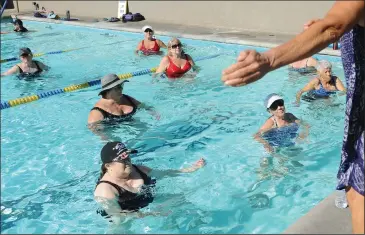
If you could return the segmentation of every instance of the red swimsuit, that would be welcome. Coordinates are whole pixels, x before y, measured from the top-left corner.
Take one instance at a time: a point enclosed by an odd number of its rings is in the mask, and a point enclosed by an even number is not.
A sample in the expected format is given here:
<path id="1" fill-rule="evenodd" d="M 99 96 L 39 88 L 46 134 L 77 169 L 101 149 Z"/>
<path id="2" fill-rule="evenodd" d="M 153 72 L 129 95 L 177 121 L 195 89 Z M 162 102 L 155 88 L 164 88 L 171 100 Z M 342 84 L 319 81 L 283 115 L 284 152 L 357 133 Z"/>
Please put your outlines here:
<path id="1" fill-rule="evenodd" d="M 160 47 L 157 42 L 156 39 L 151 40 L 155 42 L 155 43 L 153 48 L 147 49 L 144 44 L 144 40 L 142 40 L 142 45 L 140 51 L 142 51 L 142 53 L 147 54 L 155 54 L 159 53 L 160 49 Z"/>
<path id="2" fill-rule="evenodd" d="M 186 64 L 181 68 L 175 65 L 172 61 L 168 55 L 169 62 L 170 62 L 168 67 L 165 72 L 168 78 L 179 78 L 183 76 L 184 74 L 190 70 L 192 66 L 188 60 L 188 56 L 187 53 L 185 58 L 186 60 Z"/>

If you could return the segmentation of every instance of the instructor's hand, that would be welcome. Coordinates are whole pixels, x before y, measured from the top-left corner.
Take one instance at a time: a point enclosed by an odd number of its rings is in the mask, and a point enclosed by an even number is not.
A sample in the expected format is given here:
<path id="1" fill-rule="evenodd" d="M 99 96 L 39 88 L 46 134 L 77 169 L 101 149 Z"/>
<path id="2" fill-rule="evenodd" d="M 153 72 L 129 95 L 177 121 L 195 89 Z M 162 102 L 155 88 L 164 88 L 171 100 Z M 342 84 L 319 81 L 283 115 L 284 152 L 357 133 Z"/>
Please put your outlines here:
<path id="1" fill-rule="evenodd" d="M 256 81 L 262 78 L 265 74 L 269 72 L 271 67 L 270 59 L 268 55 L 264 53 L 261 54 L 254 50 L 245 50 L 247 51 L 242 51 L 238 57 L 237 62 L 223 71 L 222 81 L 226 84 L 225 85 L 237 87 L 238 86 L 243 86 Z"/>

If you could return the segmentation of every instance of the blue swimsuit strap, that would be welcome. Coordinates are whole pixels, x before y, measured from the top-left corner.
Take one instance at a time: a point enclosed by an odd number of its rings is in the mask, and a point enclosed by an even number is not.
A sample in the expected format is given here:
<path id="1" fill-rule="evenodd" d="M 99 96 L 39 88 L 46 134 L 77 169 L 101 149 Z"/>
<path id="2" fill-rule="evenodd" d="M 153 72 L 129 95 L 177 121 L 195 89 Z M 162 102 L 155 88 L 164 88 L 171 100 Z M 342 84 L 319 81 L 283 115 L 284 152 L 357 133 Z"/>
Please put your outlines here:
<path id="1" fill-rule="evenodd" d="M 329 96 L 329 95 L 334 93 L 336 91 L 329 91 L 324 88 L 322 84 L 320 79 L 318 78 L 317 78 L 319 81 L 320 88 L 317 90 L 313 90 L 308 93 L 310 93 L 314 94 L 318 96 L 322 96 L 326 97 Z M 332 77 L 334 78 L 331 78 L 331 80 L 334 79 L 335 81 L 336 77 Z M 335 84 L 336 90 L 337 88 Z"/>

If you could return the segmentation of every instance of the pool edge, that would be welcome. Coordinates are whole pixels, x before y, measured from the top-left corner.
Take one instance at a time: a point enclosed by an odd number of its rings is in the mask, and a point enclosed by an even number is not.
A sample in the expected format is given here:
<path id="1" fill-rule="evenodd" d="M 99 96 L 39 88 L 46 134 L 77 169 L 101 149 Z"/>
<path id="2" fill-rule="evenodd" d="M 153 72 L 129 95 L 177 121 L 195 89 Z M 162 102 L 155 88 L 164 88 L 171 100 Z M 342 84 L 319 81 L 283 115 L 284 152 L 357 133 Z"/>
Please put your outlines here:
<path id="1" fill-rule="evenodd" d="M 279 45 L 286 40 L 279 40 L 279 42 L 265 42 L 265 38 L 261 37 L 261 42 L 260 40 L 260 36 L 256 36 L 257 40 L 241 39 L 236 35 L 234 36 L 225 36 L 223 32 L 214 32 L 218 29 L 211 29 L 209 34 L 201 34 L 197 32 L 200 30 L 193 26 L 188 26 L 190 32 L 184 32 L 187 28 L 179 29 L 175 29 L 176 32 L 172 33 L 167 31 L 160 31 L 156 30 L 156 34 L 164 36 L 174 36 L 205 41 L 210 41 L 222 43 L 236 44 L 243 45 L 260 47 L 269 48 L 275 47 Z M 133 25 L 129 24 L 128 27 L 125 27 L 120 24 L 116 23 L 112 23 L 103 21 L 94 22 L 76 21 L 66 21 L 56 20 L 44 18 L 37 18 L 32 16 L 20 15 L 16 15 L 20 19 L 25 20 L 68 25 L 87 27 L 100 29 L 104 29 L 137 33 L 141 33 L 140 24 Z M 340 57 L 340 51 L 327 48 L 315 54 L 326 55 Z M 287 40 L 295 35 L 291 35 L 291 37 L 284 38 Z M 240 33 L 239 31 L 228 31 L 233 32 Z"/>
<path id="2" fill-rule="evenodd" d="M 351 234 L 352 232 L 351 216 L 349 208 L 344 209 L 340 209 L 335 206 L 335 198 L 341 193 L 338 191 L 334 191 L 315 206 L 309 210 L 306 214 L 301 217 L 282 232 L 282 234 Z"/>

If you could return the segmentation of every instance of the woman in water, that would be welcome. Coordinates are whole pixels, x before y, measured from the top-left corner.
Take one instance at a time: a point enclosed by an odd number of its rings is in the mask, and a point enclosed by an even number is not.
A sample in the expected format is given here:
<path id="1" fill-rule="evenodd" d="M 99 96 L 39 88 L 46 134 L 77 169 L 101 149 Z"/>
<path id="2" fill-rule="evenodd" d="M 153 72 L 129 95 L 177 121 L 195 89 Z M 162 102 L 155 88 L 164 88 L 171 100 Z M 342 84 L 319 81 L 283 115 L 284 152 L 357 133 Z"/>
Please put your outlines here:
<path id="1" fill-rule="evenodd" d="M 323 60 L 318 62 L 317 68 L 318 72 L 318 76 L 312 80 L 303 88 L 297 93 L 296 98 L 296 102 L 299 106 L 301 96 L 305 92 L 309 92 L 302 98 L 308 101 L 314 100 L 318 98 L 329 98 L 330 95 L 335 93 L 335 91 L 339 91 L 346 92 L 346 89 L 341 81 L 338 77 L 332 75 L 332 66 L 330 62 Z"/>
<path id="2" fill-rule="evenodd" d="M 21 32 L 19 33 L 26 32 L 30 32 L 23 26 L 23 22 L 19 19 L 16 18 L 16 16 L 12 16 L 13 18 L 14 32 Z M 7 34 L 11 32 L 9 32 L 1 32 L 1 34 Z"/>
<path id="3" fill-rule="evenodd" d="M 301 123 L 299 119 L 291 113 L 286 113 L 283 98 L 273 92 L 272 94 L 268 95 L 264 102 L 264 104 L 268 111 L 272 116 L 263 124 L 259 130 L 254 136 L 256 140 L 264 145 L 264 147 L 268 152 L 273 153 L 275 149 L 272 147 L 285 147 L 294 145 L 293 140 L 297 135 L 297 132 Z M 299 138 L 303 139 L 308 135 L 309 127 L 307 124 L 303 124 L 306 128 L 304 132 L 299 135 Z"/>
<path id="4" fill-rule="evenodd" d="M 173 78 L 173 79 L 181 77 L 191 69 L 195 70 L 197 68 L 194 68 L 195 64 L 192 58 L 187 54 L 183 51 L 181 41 L 176 38 L 172 38 L 168 43 L 168 55 L 164 56 L 160 63 L 155 75 L 154 76 L 161 73 L 165 73 L 168 78 Z"/>
<path id="5" fill-rule="evenodd" d="M 196 171 L 205 165 L 205 160 L 202 158 L 190 167 L 179 170 L 162 170 L 152 169 L 145 166 L 137 165 L 132 164 L 129 154 L 137 153 L 137 150 L 129 149 L 121 142 L 109 142 L 101 149 L 101 161 L 102 159 L 101 173 L 94 192 L 95 199 L 101 206 L 103 210 L 97 212 L 104 216 L 114 216 L 119 217 L 128 214 L 130 215 L 143 216 L 150 214 L 154 215 L 158 213 L 141 213 L 139 210 L 149 205 L 154 199 L 153 190 L 157 180 L 152 178 L 161 178 L 165 176 L 174 176 L 183 173 L 188 173 Z"/>
<path id="6" fill-rule="evenodd" d="M 14 32 L 28 32 L 27 27 L 26 29 L 23 25 L 23 22 L 19 19 L 17 19 L 13 22 L 14 26 Z"/>
<path id="7" fill-rule="evenodd" d="M 146 26 L 143 27 L 142 30 L 144 33 L 144 40 L 140 41 L 138 45 L 135 52 L 138 56 L 138 52 L 140 51 L 145 55 L 157 54 L 161 53 L 160 48 L 167 48 L 167 47 L 161 40 L 157 39 L 154 38 L 154 32 L 151 26 L 146 25 Z"/>
<path id="8" fill-rule="evenodd" d="M 19 51 L 19 56 L 21 61 L 22 62 L 14 66 L 6 72 L 2 74 L 1 75 L 1 76 L 5 76 L 13 74 L 18 73 L 19 78 L 27 78 L 36 76 L 40 74 L 41 72 L 49 69 L 50 68 L 42 63 L 43 62 L 33 60 L 33 55 L 30 49 L 28 48 L 21 48 Z"/>
<path id="9" fill-rule="evenodd" d="M 88 124 L 91 124 L 105 120 L 123 121 L 130 120 L 137 110 L 137 108 L 144 108 L 153 112 L 154 112 L 151 107 L 148 107 L 132 97 L 122 93 L 125 82 L 130 82 L 127 80 L 122 80 L 115 74 L 108 74 L 101 79 L 102 90 L 99 93 L 102 97 L 95 105 L 91 110 L 88 119 Z"/>

